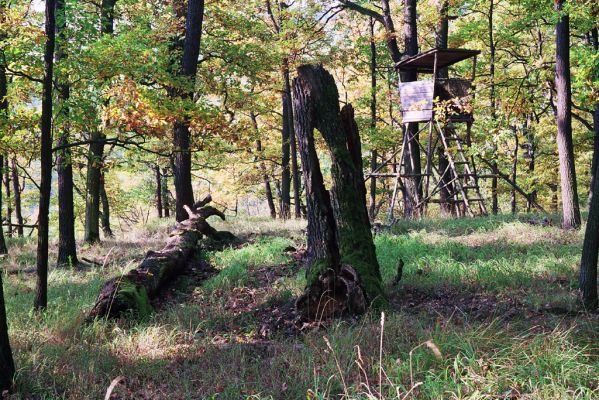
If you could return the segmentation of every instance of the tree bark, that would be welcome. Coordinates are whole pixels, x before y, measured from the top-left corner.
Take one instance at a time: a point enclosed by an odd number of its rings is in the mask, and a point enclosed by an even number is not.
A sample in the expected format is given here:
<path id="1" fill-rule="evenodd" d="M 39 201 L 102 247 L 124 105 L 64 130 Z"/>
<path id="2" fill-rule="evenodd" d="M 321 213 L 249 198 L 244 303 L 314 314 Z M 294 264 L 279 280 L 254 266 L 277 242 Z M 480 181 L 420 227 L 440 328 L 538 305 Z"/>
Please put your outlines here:
<path id="1" fill-rule="evenodd" d="M 102 186 L 100 180 L 101 180 L 104 154 L 104 145 L 101 141 L 105 139 L 103 132 L 99 130 L 94 130 L 90 136 L 90 140 L 94 142 L 89 145 L 87 176 L 87 185 L 84 240 L 88 243 L 94 243 L 100 241 L 100 206 Z M 112 35 L 114 31 L 114 11 L 116 0 L 102 0 L 100 9 L 101 13 L 100 19 L 101 35 Z"/>
<path id="2" fill-rule="evenodd" d="M 376 130 L 377 104 L 377 81 L 376 70 L 377 66 L 376 47 L 374 27 L 375 20 L 371 17 L 369 21 L 370 33 L 370 62 L 371 88 L 370 114 L 371 118 L 370 125 L 371 131 L 371 135 L 374 135 Z M 368 211 L 370 220 L 372 223 L 376 216 L 376 186 L 377 182 L 376 177 L 370 176 L 369 207 Z M 377 167 L 377 149 L 371 149 L 371 172 L 375 171 Z"/>
<path id="3" fill-rule="evenodd" d="M 289 70 L 288 61 L 284 60 L 282 73 L 284 85 L 282 95 L 282 137 L 281 160 L 282 171 L 281 176 L 280 210 L 279 215 L 282 219 L 288 219 L 290 216 L 290 194 L 291 182 L 290 159 L 291 143 L 292 135 L 295 136 L 292 132 L 293 118 L 293 109 L 291 100 Z"/>
<path id="4" fill-rule="evenodd" d="M 70 88 L 68 82 L 68 76 L 59 76 L 57 88 L 60 113 L 60 119 L 62 119 L 62 130 L 58 135 L 57 146 L 65 148 L 58 151 L 56 158 L 56 166 L 58 182 L 58 203 L 59 236 L 57 266 L 74 265 L 78 263 L 74 222 L 73 179 L 71 152 L 68 147 L 70 131 L 69 126 L 69 109 L 67 103 L 70 96 Z M 56 15 L 57 19 L 56 32 L 57 38 L 55 62 L 59 63 L 67 59 L 66 46 L 67 42 L 66 25 L 66 0 L 56 0 Z"/>
<path id="5" fill-rule="evenodd" d="M 169 198 L 168 181 L 168 177 L 166 168 L 164 168 L 162 174 L 163 179 L 162 188 L 162 201 L 164 212 L 164 217 L 166 218 L 170 218 L 170 202 Z"/>
<path id="6" fill-rule="evenodd" d="M 514 184 L 517 184 L 517 167 L 518 159 L 519 139 L 517 130 L 514 126 L 514 136 L 515 142 L 513 155 L 512 164 L 511 179 Z M 517 214 L 517 206 L 516 189 L 512 186 L 511 195 L 511 210 L 512 214 Z"/>
<path id="7" fill-rule="evenodd" d="M 589 193 L 589 205 L 592 199 L 593 186 L 596 179 L 597 167 L 599 164 L 599 101 L 594 104 L 593 121 L 594 139 L 593 146 L 594 150 L 593 155 L 591 169 L 591 181 Z M 596 54 L 599 50 L 599 29 L 596 27 L 591 30 L 591 44 Z M 599 79 L 599 72 L 596 72 L 596 79 Z"/>
<path id="8" fill-rule="evenodd" d="M 19 237 L 23 237 L 23 225 L 24 223 L 22 215 L 21 200 L 21 190 L 16 160 L 14 157 L 11 161 L 12 173 L 12 178 L 14 198 L 15 215 L 17 224 L 17 233 Z"/>
<path id="9" fill-rule="evenodd" d="M 105 179 L 104 172 L 102 172 L 100 182 L 100 190 L 102 206 L 102 212 L 101 216 L 102 228 L 105 237 L 115 237 L 111 229 L 110 220 L 110 210 L 109 199 L 106 191 L 105 184 Z"/>
<path id="10" fill-rule="evenodd" d="M 4 235 L 3 228 L 0 223 L 0 254 L 6 254 L 9 252 L 8 251 Z M 0 220 L 1 222 L 2 198 L 2 185 L 0 185 Z M 3 156 L 0 155 L 0 165 L 3 165 Z"/>
<path id="11" fill-rule="evenodd" d="M 306 190 L 308 197 L 308 217 L 309 223 L 308 244 L 311 263 L 307 278 L 308 282 L 306 292 L 298 301 L 298 308 L 307 315 L 347 310 L 357 313 L 365 312 L 367 304 L 383 305 L 385 301 L 365 200 L 366 189 L 361 168 L 360 142 L 351 107 L 340 113 L 338 92 L 333 77 L 321 66 L 304 65 L 298 68 L 298 77 L 294 80 L 293 93 L 296 112 L 296 132 L 299 139 Z M 331 156 L 332 194 L 329 199 L 322 180 L 322 176 L 314 147 L 313 128 L 318 129 L 325 140 Z M 322 305 L 323 295 L 326 301 Z"/>
<path id="12" fill-rule="evenodd" d="M 206 222 L 207 217 L 215 215 L 224 220 L 224 214 L 212 207 L 204 207 L 198 210 L 185 206 L 189 213 L 189 218 L 176 224 L 176 229 L 170 233 L 170 238 L 164 248 L 159 251 L 149 251 L 139 266 L 126 274 L 112 279 L 105 283 L 101 290 L 94 306 L 88 315 L 88 321 L 95 318 L 120 316 L 124 311 L 132 311 L 143 316 L 151 312 L 150 300 L 156 297 L 167 283 L 179 275 L 192 258 L 200 249 L 198 242 L 204 235 L 219 241 L 231 241 L 237 239 L 231 233 L 217 231 Z"/>
<path id="13" fill-rule="evenodd" d="M 256 145 L 257 157 L 260 157 L 259 166 L 260 170 L 264 184 L 265 194 L 270 213 L 271 218 L 276 219 L 276 210 L 271 186 L 265 163 L 264 164 L 263 156 L 262 143 L 259 137 L 256 141 Z M 250 115 L 254 129 L 259 136 L 259 132 L 257 118 L 253 110 Z"/>
<path id="14" fill-rule="evenodd" d="M 420 211 L 416 206 L 419 200 L 422 199 L 422 184 L 420 152 L 418 132 L 418 124 L 414 123 L 410 123 L 407 129 L 404 129 L 404 134 L 409 136 L 405 143 L 407 148 L 404 152 L 404 170 L 407 176 L 403 179 L 404 187 L 404 216 L 407 218 L 415 218 L 420 215 Z M 408 57 L 418 54 L 417 15 L 417 0 L 404 0 L 404 31 L 405 53 Z M 417 80 L 417 75 L 415 71 L 410 71 L 403 73 L 402 82 L 410 82 Z"/>
<path id="15" fill-rule="evenodd" d="M 569 15 L 561 15 L 556 25 L 556 74 L 555 81 L 557 93 L 557 142 L 560 165 L 560 176 L 563 216 L 563 229 L 575 229 L 579 227 L 581 222 L 578 198 L 573 146 L 572 138 L 571 113 L 571 89 L 569 43 Z M 556 12 L 561 13 L 565 0 L 555 0 Z"/>
<path id="16" fill-rule="evenodd" d="M 440 178 L 440 212 L 442 216 L 447 217 L 455 215 L 455 208 L 453 202 L 454 187 L 453 182 L 454 177 L 449 165 L 444 149 L 438 148 L 438 160 L 439 170 L 443 174 Z M 444 0 L 441 4 L 439 11 L 439 17 L 435 33 L 435 38 L 436 48 L 446 49 L 448 45 L 448 31 L 449 27 L 448 12 L 449 5 L 447 0 Z M 438 71 L 438 77 L 442 79 L 448 78 L 448 68 L 443 68 Z"/>
<path id="17" fill-rule="evenodd" d="M 0 118 L 4 119 L 8 117 L 8 108 L 9 106 L 7 98 L 8 84 L 5 67 L 4 63 L 0 63 Z M 0 254 L 7 254 L 7 248 L 2 227 L 0 225 Z M 0 0 L 0 22 L 5 21 L 5 11 L 7 7 L 5 0 Z M 1 195 L 1 186 L 0 188 L 0 221 L 1 219 L 2 202 Z M 1 166 L 4 166 L 3 156 L 0 156 Z M 4 39 L 4 34 L 0 35 L 0 39 Z"/>
<path id="18" fill-rule="evenodd" d="M 155 194 L 156 198 L 156 202 L 157 214 L 158 218 L 163 218 L 162 194 L 162 176 L 160 171 L 160 167 L 156 164 L 154 168 L 155 169 L 156 185 L 156 190 Z"/>
<path id="19" fill-rule="evenodd" d="M 189 123 L 189 119 L 185 117 L 175 122 L 173 143 L 175 148 L 174 163 L 174 174 L 176 197 L 176 221 L 181 221 L 187 218 L 184 206 L 191 206 L 194 202 L 191 174 L 191 157 Z M 187 100 L 192 100 L 195 92 L 195 77 L 197 72 L 204 13 L 204 0 L 189 0 L 188 2 L 181 68 L 180 75 L 187 79 L 187 88 L 178 91 L 180 97 Z"/>
<path id="20" fill-rule="evenodd" d="M 46 41 L 44 55 L 44 70 L 42 104 L 41 124 L 41 141 L 40 164 L 41 172 L 38 223 L 37 264 L 37 280 L 34 306 L 35 310 L 44 310 L 47 306 L 48 247 L 49 214 L 52 173 L 52 119 L 53 105 L 52 100 L 54 69 L 55 31 L 55 16 L 56 0 L 46 0 L 45 21 L 45 27 Z"/>
<path id="21" fill-rule="evenodd" d="M 8 333 L 8 329 L 5 305 L 2 280 L 2 274 L 0 274 L 0 393 L 11 390 L 15 369 Z"/>
<path id="22" fill-rule="evenodd" d="M 489 51 L 490 55 L 489 68 L 490 80 L 489 87 L 490 93 L 491 121 L 492 125 L 496 124 L 497 118 L 496 108 L 495 85 L 495 71 L 496 49 L 494 39 L 494 25 L 493 21 L 495 0 L 490 0 L 489 6 L 488 19 Z M 498 178 L 493 176 L 491 188 L 492 202 L 492 212 L 495 216 L 499 212 L 498 201 Z M 497 149 L 495 144 L 493 144 L 493 159 L 495 160 Z M 497 162 L 493 160 L 493 169 L 498 170 Z"/>
<path id="23" fill-rule="evenodd" d="M 13 234 L 12 213 L 11 185 L 10 169 L 9 166 L 8 157 L 5 156 L 4 159 L 3 178 L 3 182 L 5 187 L 6 197 L 7 218 L 6 216 L 8 226 L 7 235 L 11 238 Z"/>
<path id="24" fill-rule="evenodd" d="M 591 198 L 583 246 L 579 276 L 579 286 L 581 298 L 584 307 L 590 310 L 595 310 L 598 306 L 597 277 L 597 268 L 599 248 L 599 180 L 594 180 L 592 190 L 593 194 Z M 594 148 L 594 157 L 598 149 Z"/>

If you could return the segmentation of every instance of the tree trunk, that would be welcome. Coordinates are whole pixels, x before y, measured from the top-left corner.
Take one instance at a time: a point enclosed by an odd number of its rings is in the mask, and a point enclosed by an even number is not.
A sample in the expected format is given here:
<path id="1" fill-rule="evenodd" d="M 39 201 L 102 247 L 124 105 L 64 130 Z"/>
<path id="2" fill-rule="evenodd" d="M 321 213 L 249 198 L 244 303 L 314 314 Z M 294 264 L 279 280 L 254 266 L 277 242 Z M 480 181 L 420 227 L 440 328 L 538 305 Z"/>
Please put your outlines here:
<path id="1" fill-rule="evenodd" d="M 170 218 L 170 203 L 169 198 L 168 181 L 168 177 L 166 167 L 163 171 L 162 175 L 163 179 L 162 188 L 162 201 L 164 212 L 164 217 L 166 218 Z"/>
<path id="2" fill-rule="evenodd" d="M 78 263 L 74 222 L 73 179 L 71 152 L 68 147 L 70 131 L 69 126 L 69 109 L 67 104 L 70 96 L 70 88 L 68 82 L 68 76 L 57 76 L 58 83 L 57 87 L 62 131 L 58 135 L 57 146 L 65 148 L 58 151 L 56 158 L 56 167 L 58 179 L 58 203 L 59 236 L 57 266 L 75 265 Z M 66 25 L 66 0 L 57 0 L 56 7 L 57 24 L 56 29 L 57 41 L 55 58 L 57 63 L 66 60 L 67 56 L 66 49 L 67 42 Z"/>
<path id="3" fill-rule="evenodd" d="M 99 226 L 101 193 L 102 187 L 100 180 L 101 180 L 103 164 L 105 135 L 100 130 L 94 130 L 90 136 L 91 143 L 89 149 L 88 156 L 87 185 L 84 240 L 88 243 L 94 243 L 100 241 L 100 230 Z M 116 0 L 102 0 L 100 9 L 101 11 L 100 23 L 101 27 L 101 35 L 112 35 L 114 31 L 114 11 Z"/>
<path id="4" fill-rule="evenodd" d="M 591 181 L 589 193 L 589 205 L 592 199 L 592 190 L 596 177 L 597 167 L 599 164 L 599 101 L 594 104 L 593 121 L 594 139 L 593 146 L 594 150 L 593 154 L 591 170 Z M 593 48 L 596 54 L 599 50 L 599 29 L 595 27 L 591 31 L 591 35 L 590 35 Z M 596 79 L 599 79 L 599 72 L 596 72 Z"/>
<path id="5" fill-rule="evenodd" d="M 6 75 L 5 67 L 4 63 L 0 63 L 0 117 L 3 119 L 8 118 L 8 102 L 7 97 L 8 83 Z M 0 254 L 7 254 L 7 249 L 4 236 L 3 231 L 1 224 L 0 225 Z M 7 7 L 5 0 L 0 0 L 0 22 L 3 22 L 5 19 L 5 11 Z M 1 196 L 1 184 L 0 187 L 0 222 L 1 220 L 1 214 L 2 206 L 1 208 L 2 201 Z M 4 157 L 0 156 L 1 166 L 4 166 L 3 158 Z M 4 39 L 3 34 L 1 34 L 0 39 Z"/>
<path id="6" fill-rule="evenodd" d="M 133 311 L 141 315 L 146 315 L 151 312 L 150 300 L 156 297 L 167 283 L 179 275 L 200 249 L 198 242 L 204 235 L 219 241 L 231 241 L 237 239 L 231 233 L 217 231 L 206 222 L 207 218 L 213 215 L 217 215 L 224 220 L 224 214 L 212 207 L 204 207 L 198 210 L 192 208 L 185 205 L 185 209 L 189 210 L 189 218 L 181 222 L 178 222 L 174 231 L 170 233 L 170 238 L 164 248 L 159 251 L 149 251 L 139 266 L 125 275 L 114 278 L 104 284 L 94 306 L 88 315 L 88 321 L 94 318 L 120 316 L 124 311 Z"/>
<path id="7" fill-rule="evenodd" d="M 281 162 L 282 168 L 281 179 L 280 208 L 279 216 L 283 219 L 288 219 L 290 216 L 290 190 L 291 184 L 290 157 L 291 143 L 293 126 L 293 109 L 291 99 L 288 61 L 284 59 L 282 72 L 284 85 L 282 95 L 282 145 Z"/>
<path id="8" fill-rule="evenodd" d="M 15 368 L 10 345 L 8 333 L 8 329 L 5 305 L 3 289 L 2 276 L 0 272 L 0 393 L 11 389 L 15 372 Z"/>
<path id="9" fill-rule="evenodd" d="M 0 222 L 0 254 L 6 254 L 9 252 L 8 251 L 4 235 L 3 230 L 2 224 Z M 1 222 L 2 199 L 2 195 L 1 188 L 2 190 L 2 185 L 0 185 L 0 220 Z M 0 165 L 3 165 L 3 156 L 0 155 Z"/>
<path id="10" fill-rule="evenodd" d="M 265 163 L 264 164 L 263 155 L 262 144 L 260 138 L 256 139 L 256 144 L 257 158 L 260 158 L 259 163 L 260 172 L 261 172 L 264 184 L 265 194 L 271 217 L 271 218 L 276 219 L 276 210 L 271 186 Z M 259 130 L 258 125 L 257 118 L 253 110 L 250 115 L 254 129 L 259 136 Z"/>
<path id="11" fill-rule="evenodd" d="M 11 390 L 15 369 L 8 334 L 8 329 L 5 305 L 2 278 L 3 273 L 0 273 L 0 393 Z M 7 82 L 4 63 L 0 63 L 0 114 L 5 118 L 8 108 L 8 103 L 6 98 L 7 86 Z M 0 23 L 5 21 L 6 0 L 0 0 Z M 0 225 L 0 253 L 4 239 Z M 0 211 L 1 209 L 1 194 L 0 196 Z"/>
<path id="12" fill-rule="evenodd" d="M 370 123 L 371 135 L 374 135 L 376 130 L 377 104 L 377 81 L 376 70 L 377 66 L 376 47 L 374 27 L 375 22 L 372 16 L 369 21 L 370 33 L 370 53 L 371 57 L 370 62 L 371 88 L 370 115 L 371 119 Z M 368 214 L 371 222 L 374 221 L 376 212 L 376 177 L 372 176 L 370 178 L 369 205 Z M 374 148 L 371 152 L 371 173 L 375 171 L 377 167 L 377 150 Z"/>
<path id="13" fill-rule="evenodd" d="M 4 159 L 3 177 L 3 181 L 5 188 L 6 195 L 7 221 L 8 228 L 7 231 L 7 235 L 11 238 L 13 233 L 12 216 L 12 210 L 11 187 L 10 169 L 9 166 L 8 157 L 5 156 Z"/>
<path id="14" fill-rule="evenodd" d="M 571 90 L 569 44 L 569 15 L 561 15 L 556 25 L 556 74 L 555 81 L 557 93 L 557 141 L 560 165 L 560 175 L 563 217 L 563 229 L 574 229 L 579 227 L 581 222 L 578 198 L 572 137 L 571 114 Z M 556 0 L 556 11 L 561 12 L 565 0 Z"/>
<path id="15" fill-rule="evenodd" d="M 110 220 L 110 210 L 109 199 L 106 191 L 105 184 L 105 179 L 104 172 L 102 172 L 100 183 L 100 190 L 102 206 L 102 212 L 101 216 L 102 228 L 105 237 L 115 237 L 111 229 Z"/>
<path id="16" fill-rule="evenodd" d="M 597 268 L 599 248 L 599 181 L 595 179 L 592 189 L 592 195 L 589 207 L 589 212 L 583 245 L 579 278 L 579 286 L 582 302 L 585 308 L 592 310 L 596 309 L 598 305 L 597 278 Z M 598 150 L 594 148 L 594 157 Z"/>
<path id="17" fill-rule="evenodd" d="M 343 310 L 358 313 L 364 312 L 367 304 L 383 305 L 385 301 L 365 200 L 366 191 L 361 166 L 360 142 L 351 107 L 347 107 L 341 115 L 338 94 L 333 77 L 321 66 L 306 65 L 298 68 L 298 78 L 294 79 L 293 91 L 296 114 L 296 132 L 299 139 L 306 190 L 308 198 L 308 251 L 311 263 L 308 274 L 306 292 L 298 301 L 299 310 L 310 316 L 333 313 Z M 324 186 L 314 145 L 313 128 L 318 129 L 324 138 L 331 155 L 332 194 L 330 198 Z"/>
<path id="18" fill-rule="evenodd" d="M 442 216 L 447 217 L 455 215 L 453 201 L 453 191 L 454 193 L 453 181 L 454 177 L 449 165 L 444 149 L 438 148 L 438 165 L 442 175 L 440 178 L 440 212 Z M 448 12 L 449 5 L 447 0 L 444 0 L 441 4 L 439 10 L 439 17 L 435 33 L 435 38 L 436 48 L 446 49 L 448 45 L 448 31 L 449 27 Z M 442 79 L 448 78 L 448 68 L 443 68 L 438 71 L 438 77 Z"/>
<path id="19" fill-rule="evenodd" d="M 173 143 L 175 148 L 174 165 L 174 171 L 176 198 L 176 218 L 178 222 L 187 219 L 184 206 L 191 206 L 194 202 L 191 174 L 191 161 L 189 119 L 185 117 L 175 122 Z M 188 2 L 181 68 L 180 75 L 186 78 L 187 84 L 183 90 L 179 90 L 179 96 L 184 99 L 190 100 L 194 97 L 196 76 L 197 71 L 204 13 L 204 0 L 189 0 Z"/>
<path id="20" fill-rule="evenodd" d="M 448 37 L 449 25 L 448 12 L 449 7 L 448 0 L 443 0 L 440 6 L 439 11 L 439 17 L 436 28 L 435 33 L 435 41 L 436 47 L 442 49 L 446 49 L 448 45 Z M 448 78 L 448 68 L 441 68 L 438 72 L 438 78 L 444 79 Z"/>
<path id="21" fill-rule="evenodd" d="M 41 170 L 38 224 L 37 263 L 37 280 L 34 306 L 37 311 L 47 308 L 48 245 L 49 215 L 52 173 L 52 103 L 55 39 L 55 16 L 56 0 L 46 0 L 45 21 L 45 27 L 46 41 L 44 55 L 44 71 L 41 120 L 41 143 L 40 166 Z"/>
<path id="22" fill-rule="evenodd" d="M 21 191 L 18 172 L 18 168 L 15 157 L 11 160 L 12 172 L 12 178 L 14 198 L 15 215 L 16 219 L 17 227 L 17 233 L 19 237 L 23 237 L 23 222 L 21 203 Z"/>
<path id="23" fill-rule="evenodd" d="M 104 140 L 104 136 L 98 131 L 94 131 L 89 138 L 94 142 L 89 145 L 88 158 L 89 156 L 87 171 L 87 185 L 85 214 L 84 237 L 85 242 L 92 244 L 100 241 L 100 227 L 99 223 L 100 213 L 100 199 L 101 185 L 100 183 L 104 145 L 100 141 Z"/>
<path id="24" fill-rule="evenodd" d="M 534 177 L 535 166 L 536 156 L 536 147 L 533 128 L 531 128 L 532 120 L 530 115 L 527 116 L 526 130 L 527 146 L 526 144 L 527 152 L 527 156 L 529 160 L 528 165 L 528 172 L 529 176 Z M 527 199 L 527 212 L 531 212 L 532 206 L 533 201 L 537 201 L 537 190 L 534 188 L 530 195 L 531 199 Z"/>
<path id="25" fill-rule="evenodd" d="M 156 184 L 156 190 L 155 194 L 156 198 L 156 205 L 158 218 L 163 218 L 162 195 L 162 178 L 159 165 L 155 165 L 154 170 L 155 168 Z"/>
<path id="26" fill-rule="evenodd" d="M 392 18 L 389 4 L 389 0 L 381 0 L 381 6 L 382 12 L 383 22 L 386 32 L 386 41 L 392 61 L 396 63 L 400 61 L 402 56 L 401 52 L 399 50 L 397 42 L 397 36 Z"/>
<path id="27" fill-rule="evenodd" d="M 407 218 L 415 218 L 420 215 L 420 211 L 416 206 L 420 199 L 422 199 L 422 177 L 418 131 L 418 124 L 414 123 L 410 123 L 407 129 L 404 130 L 404 135 L 408 135 L 407 140 L 405 142 L 407 147 L 404 152 L 404 170 L 407 176 L 403 179 L 404 187 L 404 216 Z M 405 53 L 408 57 L 418 54 L 417 19 L 417 11 L 416 0 L 404 0 L 404 31 Z M 415 71 L 404 72 L 402 78 L 403 83 L 417 80 L 417 75 Z"/>
<path id="28" fill-rule="evenodd" d="M 517 130 L 514 126 L 514 135 L 515 143 L 513 155 L 512 165 L 511 178 L 512 181 L 516 186 L 517 182 L 517 167 L 518 159 L 519 139 Z M 516 189 L 512 186 L 511 195 L 511 210 L 512 214 L 517 214 L 517 206 Z"/>
<path id="29" fill-rule="evenodd" d="M 493 21 L 495 0 L 490 0 L 488 16 L 489 54 L 490 52 L 489 71 L 490 78 L 489 87 L 490 93 L 491 123 L 496 124 L 497 119 L 496 108 L 495 85 L 495 61 L 496 49 L 494 39 L 494 26 Z M 498 178 L 493 176 L 491 189 L 492 201 L 492 212 L 495 216 L 499 212 L 498 203 Z M 496 144 L 493 144 L 493 160 L 495 160 L 497 149 Z M 498 171 L 498 166 L 496 161 L 493 161 L 493 169 Z"/>

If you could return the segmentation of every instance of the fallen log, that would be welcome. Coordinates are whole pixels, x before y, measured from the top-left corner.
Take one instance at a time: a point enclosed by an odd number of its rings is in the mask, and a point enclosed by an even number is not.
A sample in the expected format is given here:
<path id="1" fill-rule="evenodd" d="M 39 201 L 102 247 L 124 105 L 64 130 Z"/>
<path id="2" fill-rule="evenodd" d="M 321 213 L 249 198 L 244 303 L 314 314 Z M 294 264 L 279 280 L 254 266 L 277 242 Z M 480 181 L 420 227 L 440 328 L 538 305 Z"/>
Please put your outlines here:
<path id="1" fill-rule="evenodd" d="M 199 250 L 198 242 L 205 236 L 215 241 L 229 241 L 237 239 L 231 232 L 217 231 L 205 220 L 211 216 L 217 216 L 224 220 L 224 214 L 215 208 L 208 206 L 198 209 L 192 209 L 184 206 L 190 218 L 176 224 L 164 248 L 159 251 L 149 251 L 139 266 L 123 276 L 113 278 L 106 282 L 101 289 L 94 306 L 88 315 L 88 321 L 98 317 L 115 317 L 126 311 L 132 311 L 140 315 L 146 315 L 152 312 L 150 300 L 155 298 L 166 284 L 181 273 L 192 258 L 196 255 Z M 205 204 L 211 200 L 206 199 L 199 203 Z"/>

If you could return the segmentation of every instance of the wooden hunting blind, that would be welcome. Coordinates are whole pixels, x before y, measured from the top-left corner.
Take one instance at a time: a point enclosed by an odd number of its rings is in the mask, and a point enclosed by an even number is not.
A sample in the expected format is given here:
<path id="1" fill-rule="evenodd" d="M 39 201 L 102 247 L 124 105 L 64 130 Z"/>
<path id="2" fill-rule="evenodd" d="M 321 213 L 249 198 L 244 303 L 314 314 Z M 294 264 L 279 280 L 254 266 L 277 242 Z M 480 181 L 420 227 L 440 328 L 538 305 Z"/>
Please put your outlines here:
<path id="1" fill-rule="evenodd" d="M 487 214 L 480 190 L 474 159 L 466 150 L 471 144 L 471 128 L 473 121 L 472 82 L 475 78 L 476 60 L 479 50 L 435 48 L 401 60 L 394 66 L 400 77 L 399 85 L 401 120 L 403 131 L 403 143 L 392 156 L 377 167 L 368 177 L 396 177 L 389 213 L 389 218 L 393 220 L 393 213 L 399 189 L 407 196 L 417 196 L 410 201 L 423 213 L 431 202 L 444 203 L 455 216 Z M 415 163 L 410 157 L 404 157 L 404 150 L 414 145 L 419 146 L 426 155 L 425 172 L 415 175 L 412 168 L 406 168 L 405 162 Z M 470 79 L 458 78 L 447 78 L 448 67 L 468 59 L 472 59 L 472 70 Z M 411 194 L 406 192 L 403 178 L 417 179 L 419 190 Z M 419 133 L 428 129 L 428 142 L 426 148 L 420 143 Z M 432 74 L 432 79 L 419 80 L 420 75 Z M 417 79 L 402 82 L 401 77 L 407 75 Z M 408 129 L 417 123 L 425 123 L 418 129 Z M 390 173 L 381 172 L 388 165 L 393 167 Z M 435 165 L 433 158 L 435 154 L 439 154 L 439 163 Z M 457 131 L 460 125 L 466 127 L 465 134 Z M 478 203 L 477 209 L 473 208 L 473 203 Z M 399 164 L 395 161 L 399 152 Z M 430 188 L 431 181 L 434 185 Z"/>

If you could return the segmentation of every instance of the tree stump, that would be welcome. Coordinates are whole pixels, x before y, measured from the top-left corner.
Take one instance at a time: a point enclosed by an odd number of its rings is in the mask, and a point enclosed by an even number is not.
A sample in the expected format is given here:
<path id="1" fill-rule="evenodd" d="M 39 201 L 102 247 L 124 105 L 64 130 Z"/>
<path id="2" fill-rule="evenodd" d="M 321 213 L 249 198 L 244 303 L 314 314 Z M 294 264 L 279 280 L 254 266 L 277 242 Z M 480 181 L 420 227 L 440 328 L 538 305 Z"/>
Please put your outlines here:
<path id="1" fill-rule="evenodd" d="M 357 314 L 363 313 L 369 305 L 382 305 L 385 301 L 365 199 L 366 193 L 363 176 L 359 133 L 353 117 L 353 108 L 348 105 L 340 112 L 338 92 L 333 77 L 321 66 L 305 65 L 298 68 L 298 77 L 292 82 L 295 113 L 295 128 L 300 152 L 307 199 L 308 221 L 308 254 L 307 288 L 296 304 L 299 311 L 309 318 L 321 318 L 348 311 Z M 314 144 L 314 128 L 318 129 L 325 140 L 332 159 L 331 173 L 333 182 L 331 193 L 326 190 Z"/>

